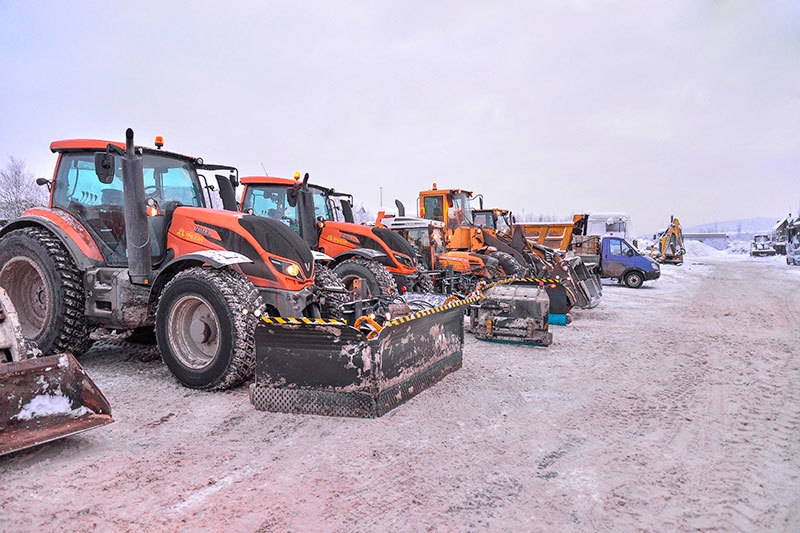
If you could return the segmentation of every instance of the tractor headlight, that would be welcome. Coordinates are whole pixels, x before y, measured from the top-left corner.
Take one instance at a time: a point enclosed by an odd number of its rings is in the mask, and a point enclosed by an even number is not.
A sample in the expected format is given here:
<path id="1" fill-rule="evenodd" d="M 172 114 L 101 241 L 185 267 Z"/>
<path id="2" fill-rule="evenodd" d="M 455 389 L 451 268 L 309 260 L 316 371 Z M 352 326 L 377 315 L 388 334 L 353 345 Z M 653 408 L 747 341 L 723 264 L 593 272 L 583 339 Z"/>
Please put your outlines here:
<path id="1" fill-rule="evenodd" d="M 297 278 L 301 278 L 301 271 L 300 267 L 296 263 L 289 261 L 274 258 L 270 258 L 270 261 L 277 270 L 289 276 Z"/>

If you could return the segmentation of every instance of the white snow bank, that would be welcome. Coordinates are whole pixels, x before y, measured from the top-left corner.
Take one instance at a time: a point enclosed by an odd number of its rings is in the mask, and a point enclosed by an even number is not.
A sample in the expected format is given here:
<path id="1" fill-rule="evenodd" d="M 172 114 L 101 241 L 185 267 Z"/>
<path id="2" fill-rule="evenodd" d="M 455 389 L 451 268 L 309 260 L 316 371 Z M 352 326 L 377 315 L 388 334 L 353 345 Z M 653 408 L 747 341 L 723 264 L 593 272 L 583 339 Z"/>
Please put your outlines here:
<path id="1" fill-rule="evenodd" d="M 687 255 L 700 257 L 719 256 L 725 255 L 723 251 L 714 248 L 706 244 L 696 240 L 688 240 L 684 242 L 684 246 Z"/>
<path id="2" fill-rule="evenodd" d="M 58 390 L 55 394 L 41 394 L 33 397 L 29 403 L 24 406 L 18 414 L 13 417 L 19 420 L 30 420 L 34 418 L 62 414 L 77 417 L 94 412 L 84 406 L 77 409 L 72 409 L 69 399 Z"/>

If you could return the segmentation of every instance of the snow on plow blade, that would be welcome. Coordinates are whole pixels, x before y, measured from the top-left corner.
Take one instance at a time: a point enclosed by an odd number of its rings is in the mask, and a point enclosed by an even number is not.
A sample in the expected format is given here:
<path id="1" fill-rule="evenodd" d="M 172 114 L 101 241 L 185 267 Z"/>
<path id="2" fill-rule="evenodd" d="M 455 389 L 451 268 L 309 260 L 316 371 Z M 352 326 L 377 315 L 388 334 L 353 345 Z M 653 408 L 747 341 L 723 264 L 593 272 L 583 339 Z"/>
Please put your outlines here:
<path id="1" fill-rule="evenodd" d="M 256 352 L 255 381 L 250 388 L 250 398 L 256 409 L 279 412 L 372 418 L 381 416 L 461 367 L 464 336 L 463 319 L 466 300 L 460 300 L 391 321 L 371 338 L 343 322 L 320 319 L 290 319 L 264 318 L 256 330 Z"/>
<path id="2" fill-rule="evenodd" d="M 487 286 L 482 292 L 482 297 L 470 305 L 470 331 L 480 340 L 547 346 L 552 343 L 552 335 L 549 331 L 549 326 L 552 295 L 548 294 L 546 287 L 551 291 L 560 286 L 551 280 L 525 279 L 509 279 Z M 543 281 L 551 282 L 544 285 Z"/>
<path id="3" fill-rule="evenodd" d="M 0 364 L 0 456 L 113 422 L 108 402 L 74 357 L 68 353 Z"/>

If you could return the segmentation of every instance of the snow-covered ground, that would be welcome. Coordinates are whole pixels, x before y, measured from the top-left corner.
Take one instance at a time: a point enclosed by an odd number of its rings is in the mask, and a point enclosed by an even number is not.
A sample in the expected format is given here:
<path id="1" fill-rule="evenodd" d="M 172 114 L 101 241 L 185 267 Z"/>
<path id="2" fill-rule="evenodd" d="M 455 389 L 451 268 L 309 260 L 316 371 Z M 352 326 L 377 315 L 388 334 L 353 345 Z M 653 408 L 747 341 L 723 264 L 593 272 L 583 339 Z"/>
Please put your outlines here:
<path id="1" fill-rule="evenodd" d="M 378 420 L 342 419 L 255 412 L 249 403 L 245 387 L 223 393 L 204 393 L 179 387 L 152 353 L 99 346 L 81 360 L 110 401 L 117 423 L 1 459 L 0 531 L 89 530 L 365 531 L 551 530 L 800 530 L 800 356 L 800 267 L 792 269 L 776 259 L 688 254 L 683 267 L 662 266 L 662 278 L 635 291 L 615 284 L 604 285 L 603 301 L 597 309 L 576 311 L 572 325 L 553 328 L 554 344 L 546 349 L 466 340 L 463 369 Z"/>

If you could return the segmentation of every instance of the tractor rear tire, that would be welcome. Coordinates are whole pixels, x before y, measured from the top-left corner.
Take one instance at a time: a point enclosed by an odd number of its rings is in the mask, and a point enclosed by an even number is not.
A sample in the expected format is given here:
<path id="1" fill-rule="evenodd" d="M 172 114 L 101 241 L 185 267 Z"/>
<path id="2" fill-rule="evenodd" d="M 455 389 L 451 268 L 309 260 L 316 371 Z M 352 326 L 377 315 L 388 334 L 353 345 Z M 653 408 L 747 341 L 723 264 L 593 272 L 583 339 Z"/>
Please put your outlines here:
<path id="1" fill-rule="evenodd" d="M 492 257 L 498 260 L 502 277 L 523 277 L 526 271 L 525 267 L 510 254 L 500 251 L 496 251 L 489 254 Z"/>
<path id="2" fill-rule="evenodd" d="M 159 298 L 156 313 L 156 335 L 162 359 L 179 382 L 187 387 L 208 390 L 222 390 L 238 385 L 252 376 L 255 362 L 255 331 L 263 305 L 257 290 L 249 280 L 241 274 L 230 269 L 215 269 L 208 267 L 193 267 L 179 273 L 166 284 Z"/>
<path id="3" fill-rule="evenodd" d="M 42 228 L 30 227 L 9 232 L 0 241 L 0 284 L 6 291 L 17 311 L 24 336 L 36 344 L 44 355 L 68 352 L 78 356 L 87 351 L 94 342 L 89 338 L 91 331 L 85 315 L 85 297 L 82 274 L 61 241 L 49 231 Z"/>
<path id="4" fill-rule="evenodd" d="M 355 279 L 358 278 L 362 279 L 366 286 L 368 292 L 367 297 L 393 297 L 398 295 L 396 283 L 393 277 L 386 267 L 375 261 L 356 256 L 348 259 L 342 262 L 334 268 L 334 272 L 338 275 L 348 290 L 352 290 Z"/>
<path id="5" fill-rule="evenodd" d="M 636 271 L 631 271 L 626 273 L 624 277 L 624 282 L 627 287 L 632 288 L 640 288 L 642 285 L 644 280 L 642 274 Z"/>
<path id="6" fill-rule="evenodd" d="M 349 301 L 348 294 L 344 293 L 325 291 L 325 288 L 347 289 L 342 281 L 336 273 L 325 265 L 317 264 L 315 267 L 315 284 L 317 288 L 322 290 L 322 299 L 320 307 L 321 316 L 324 318 L 339 318 L 341 307 Z"/>

